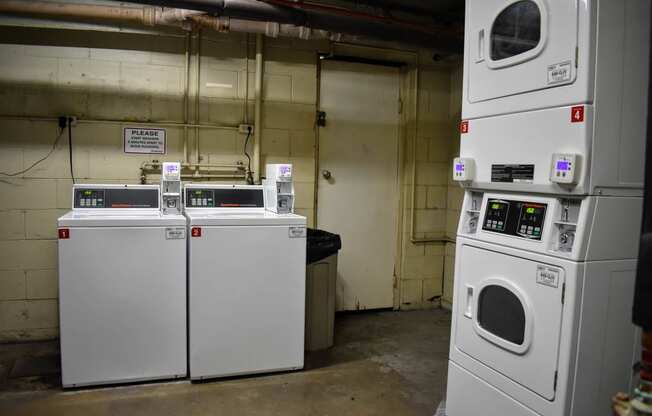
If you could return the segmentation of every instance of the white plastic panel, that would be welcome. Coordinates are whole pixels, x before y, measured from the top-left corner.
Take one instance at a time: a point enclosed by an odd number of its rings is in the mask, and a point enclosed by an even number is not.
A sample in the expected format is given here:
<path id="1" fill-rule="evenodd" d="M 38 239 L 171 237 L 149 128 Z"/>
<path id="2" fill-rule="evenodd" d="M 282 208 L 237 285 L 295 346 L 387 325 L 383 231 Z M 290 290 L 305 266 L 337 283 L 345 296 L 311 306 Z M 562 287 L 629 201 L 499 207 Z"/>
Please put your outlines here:
<path id="1" fill-rule="evenodd" d="M 588 181 L 591 147 L 593 111 L 592 106 L 583 106 L 583 120 L 577 122 L 571 118 L 573 113 L 571 106 L 471 120 L 468 125 L 468 133 L 461 134 L 460 157 L 474 159 L 475 169 L 475 177 L 469 186 L 473 188 L 561 194 L 589 194 Z M 557 153 L 578 154 L 575 178 L 576 185 L 562 185 L 554 183 L 550 180 L 550 169 L 552 157 Z M 533 165 L 534 173 L 532 181 L 498 182 L 492 179 L 492 165 Z M 604 169 L 617 169 L 617 163 Z"/>
<path id="2" fill-rule="evenodd" d="M 596 204 L 594 214 L 591 219 L 591 234 L 587 238 L 587 260 L 617 260 L 638 258 L 639 241 L 643 212 L 643 199 L 639 197 L 604 197 L 595 199 Z"/>
<path id="3" fill-rule="evenodd" d="M 641 189 L 644 181 L 646 126 L 648 102 L 647 98 L 649 70 L 650 12 L 651 4 L 649 0 L 628 0 L 626 1 L 600 1 L 599 8 L 595 101 L 595 135 L 591 170 L 592 170 L 592 188 L 628 188 Z"/>
<path id="4" fill-rule="evenodd" d="M 454 330 L 456 348 L 544 398 L 551 401 L 555 396 L 555 375 L 557 366 L 562 315 L 562 290 L 565 278 L 564 268 L 554 264 L 548 264 L 463 245 L 457 255 L 461 257 L 456 272 L 457 297 L 455 301 L 457 318 Z M 508 288 L 522 303 L 526 319 L 524 340 L 521 345 L 512 344 L 490 339 L 479 330 L 478 300 L 482 286 L 487 284 L 500 285 Z M 544 267 L 556 275 L 556 282 L 552 284 L 540 284 L 540 267 Z M 466 315 L 469 300 L 473 304 L 471 313 Z M 473 288 L 472 299 L 468 300 L 469 294 L 465 288 Z"/>
<path id="5" fill-rule="evenodd" d="M 289 226 L 201 226 L 201 237 L 189 237 L 189 346 L 190 378 L 197 379 L 303 368 L 304 348 L 305 277 L 306 238 L 293 233 Z"/>
<path id="6" fill-rule="evenodd" d="M 104 227 L 100 228 L 74 227 L 70 230 L 70 239 L 59 239 L 59 271 L 62 380 L 64 387 L 182 377 L 187 374 L 186 334 L 186 239 L 166 239 L 166 227 Z"/>
<path id="7" fill-rule="evenodd" d="M 634 363 L 640 359 L 640 341 L 638 330 L 631 322 L 631 315 L 636 275 L 636 260 L 627 261 L 597 262 L 587 263 L 582 293 L 581 304 L 582 312 L 577 337 L 579 362 L 575 370 L 575 378 L 573 407 L 569 415 L 592 415 L 607 414 L 604 409 L 610 408 L 610 398 L 616 391 L 632 391 L 633 385 L 632 369 Z"/>
<path id="8" fill-rule="evenodd" d="M 448 380 L 446 400 L 446 416 L 455 416 L 484 415 L 489 414 L 511 416 L 539 416 L 534 412 L 499 390 L 452 362 L 449 362 L 448 371 Z M 488 413 L 487 409 L 491 409 L 491 413 Z"/>

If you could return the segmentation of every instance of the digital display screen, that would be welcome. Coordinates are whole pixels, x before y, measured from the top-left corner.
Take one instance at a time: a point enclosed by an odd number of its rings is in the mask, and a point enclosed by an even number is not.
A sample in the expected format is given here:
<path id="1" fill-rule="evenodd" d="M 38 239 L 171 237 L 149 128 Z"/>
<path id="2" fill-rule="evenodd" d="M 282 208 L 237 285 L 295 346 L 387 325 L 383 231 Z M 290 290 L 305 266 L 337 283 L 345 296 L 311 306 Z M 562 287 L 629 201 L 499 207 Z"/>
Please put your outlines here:
<path id="1" fill-rule="evenodd" d="M 557 161 L 556 168 L 558 170 L 560 170 L 565 171 L 570 170 L 570 162 L 566 161 Z"/>
<path id="2" fill-rule="evenodd" d="M 524 201 L 515 201 L 495 199 L 488 199 L 487 206 L 482 227 L 483 230 L 534 240 L 541 240 L 543 236 L 545 215 L 547 207 L 546 204 L 533 203 Z"/>
<path id="3" fill-rule="evenodd" d="M 84 191 L 84 195 L 86 196 L 90 196 L 92 195 L 92 191 L 88 190 L 86 191 Z"/>
<path id="4" fill-rule="evenodd" d="M 455 170 L 458 172 L 462 172 L 464 169 L 464 165 L 460 164 L 456 164 L 455 166 Z"/>

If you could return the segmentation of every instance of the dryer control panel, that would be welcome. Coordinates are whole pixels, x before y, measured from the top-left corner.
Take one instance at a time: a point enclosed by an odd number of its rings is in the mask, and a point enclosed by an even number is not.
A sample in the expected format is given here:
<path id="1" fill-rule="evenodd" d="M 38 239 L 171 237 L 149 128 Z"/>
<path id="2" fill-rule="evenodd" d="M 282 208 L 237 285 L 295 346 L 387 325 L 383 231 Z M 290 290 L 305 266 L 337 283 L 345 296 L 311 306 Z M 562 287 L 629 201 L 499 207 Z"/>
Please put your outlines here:
<path id="1" fill-rule="evenodd" d="M 488 199 L 482 230 L 535 240 L 541 240 L 547 206 L 546 204 L 523 201 L 519 201 L 499 199 Z"/>

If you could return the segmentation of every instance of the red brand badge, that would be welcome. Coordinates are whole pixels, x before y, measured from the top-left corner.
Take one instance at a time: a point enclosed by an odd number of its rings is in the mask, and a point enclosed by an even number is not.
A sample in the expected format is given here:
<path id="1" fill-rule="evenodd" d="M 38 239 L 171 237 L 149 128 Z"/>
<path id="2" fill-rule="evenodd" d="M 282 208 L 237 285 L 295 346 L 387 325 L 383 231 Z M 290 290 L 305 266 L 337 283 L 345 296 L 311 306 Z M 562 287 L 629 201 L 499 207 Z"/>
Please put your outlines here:
<path id="1" fill-rule="evenodd" d="M 465 134 L 469 132 L 469 122 L 465 120 L 460 123 L 460 132 L 461 134 Z"/>
<path id="2" fill-rule="evenodd" d="M 191 230 L 191 236 L 194 237 L 201 237 L 202 232 L 201 227 L 192 227 Z"/>
<path id="3" fill-rule="evenodd" d="M 574 123 L 583 122 L 584 120 L 584 106 L 573 106 L 571 109 L 571 122 Z"/>
<path id="4" fill-rule="evenodd" d="M 58 238 L 61 239 L 69 239 L 70 237 L 70 230 L 66 228 L 59 228 L 58 231 Z"/>

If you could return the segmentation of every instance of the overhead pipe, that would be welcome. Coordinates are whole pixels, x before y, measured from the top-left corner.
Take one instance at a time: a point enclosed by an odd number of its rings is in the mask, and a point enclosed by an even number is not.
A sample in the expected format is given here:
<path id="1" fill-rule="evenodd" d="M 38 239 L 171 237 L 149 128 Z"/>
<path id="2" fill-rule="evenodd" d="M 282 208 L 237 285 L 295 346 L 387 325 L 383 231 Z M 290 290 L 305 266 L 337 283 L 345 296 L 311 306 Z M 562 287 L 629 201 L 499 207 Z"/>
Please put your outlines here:
<path id="1" fill-rule="evenodd" d="M 259 0 L 263 2 L 305 11 L 311 11 L 322 12 L 334 15 L 352 17 L 359 19 L 374 21 L 401 26 L 426 33 L 438 33 L 438 28 L 406 20 L 383 14 L 371 14 L 366 12 L 310 2 L 298 2 L 290 0 Z"/>
<path id="2" fill-rule="evenodd" d="M 353 6 L 365 6 L 369 8 L 378 9 L 388 13 L 397 12 L 412 15 L 431 20 L 436 24 L 442 25 L 446 25 L 464 22 L 464 3 L 460 2 L 462 7 L 452 7 L 445 11 L 436 11 L 431 7 L 438 2 L 431 2 L 420 0 L 341 0 Z"/>
<path id="3" fill-rule="evenodd" d="M 140 8 L 132 7 L 120 7 L 91 4 L 69 3 L 56 3 L 44 1 L 4 0 L 0 2 L 0 13 L 15 14 L 53 18 L 67 19 L 74 18 L 80 20 L 106 20 L 150 26 L 170 26 L 190 30 L 189 17 L 199 13 L 193 10 L 165 9 L 150 7 Z"/>
<path id="4" fill-rule="evenodd" d="M 305 3 L 300 3 L 289 0 L 268 0 L 262 1 L 250 0 L 131 0 L 136 3 L 167 7 L 171 6 L 206 12 L 216 16 L 275 22 L 297 26 L 305 26 L 313 29 L 345 33 L 352 35 L 373 38 L 393 42 L 398 42 L 451 53 L 459 53 L 462 49 L 463 42 L 459 34 L 446 28 L 416 25 L 393 19 L 383 18 L 376 15 L 354 12 L 336 8 Z"/>
<path id="5" fill-rule="evenodd" d="M 305 22 L 309 19 L 303 15 L 303 11 L 291 11 L 300 17 L 289 18 L 286 10 L 276 13 L 277 8 L 265 8 L 247 19 L 235 18 L 227 16 L 209 16 L 197 12 L 204 9 L 214 10 L 217 3 L 242 4 L 247 3 L 250 7 L 237 9 L 237 13 L 227 8 L 228 12 L 240 16 L 254 4 L 266 4 L 258 1 L 242 0 L 225 2 L 205 1 L 200 0 L 167 2 L 160 0 L 133 0 L 137 3 L 154 4 L 163 3 L 196 8 L 200 10 L 162 9 L 150 7 L 137 8 L 133 7 L 70 3 L 54 3 L 45 1 L 3 0 L 0 4 L 0 13 L 19 15 L 40 16 L 62 20 L 76 21 L 85 21 L 89 19 L 153 26 L 163 26 L 179 28 L 188 31 L 196 27 L 203 27 L 222 32 L 238 32 L 260 34 L 270 37 L 287 37 L 303 39 L 322 39 L 340 42 L 359 43 L 370 43 L 372 38 L 407 44 L 420 44 L 429 49 L 437 49 L 441 52 L 458 53 L 461 49 L 461 42 L 458 38 L 445 42 L 429 34 L 417 32 L 403 31 L 390 25 L 375 22 L 365 24 L 357 19 L 349 17 L 335 17 L 325 14 L 312 13 L 310 17 L 312 27 L 282 22 L 287 21 Z M 257 21 L 252 19 L 264 17 L 269 21 Z"/>

